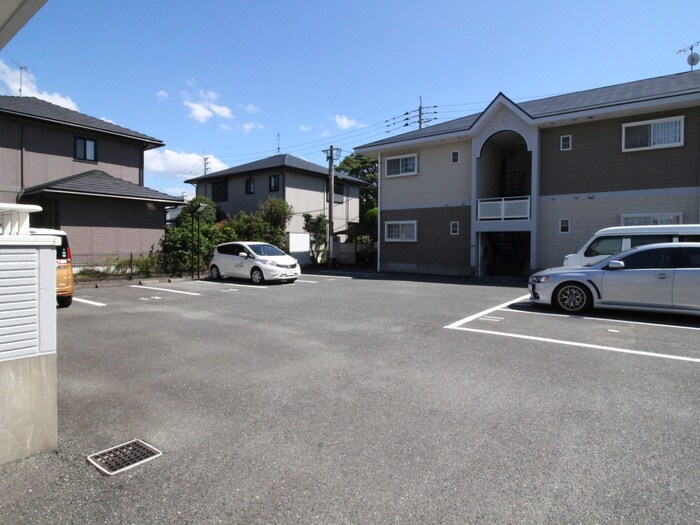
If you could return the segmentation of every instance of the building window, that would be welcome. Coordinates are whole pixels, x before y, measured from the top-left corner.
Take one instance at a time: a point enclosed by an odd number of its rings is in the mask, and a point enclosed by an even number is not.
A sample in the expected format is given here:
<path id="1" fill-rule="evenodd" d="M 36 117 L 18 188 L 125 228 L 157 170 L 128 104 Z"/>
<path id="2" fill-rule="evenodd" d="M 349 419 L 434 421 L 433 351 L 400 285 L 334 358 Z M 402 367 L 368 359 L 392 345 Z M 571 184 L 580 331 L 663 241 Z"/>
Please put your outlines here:
<path id="1" fill-rule="evenodd" d="M 630 214 L 621 214 L 621 226 L 652 225 L 682 224 L 683 212 L 671 212 L 667 213 Z"/>
<path id="2" fill-rule="evenodd" d="M 386 163 L 386 173 L 387 177 L 412 175 L 417 174 L 417 157 L 416 153 L 411 155 L 407 155 L 387 158 Z"/>
<path id="3" fill-rule="evenodd" d="M 255 179 L 253 178 L 247 178 L 245 181 L 245 193 L 248 194 L 254 194 L 255 192 Z"/>
<path id="4" fill-rule="evenodd" d="M 280 175 L 278 174 L 274 174 L 269 176 L 269 191 L 271 192 L 275 192 L 279 191 L 280 187 Z"/>
<path id="5" fill-rule="evenodd" d="M 459 222 L 457 221 L 454 221 L 450 222 L 450 235 L 459 235 Z"/>
<path id="6" fill-rule="evenodd" d="M 388 242 L 417 242 L 417 221 L 387 221 L 385 224 L 385 240 Z"/>
<path id="7" fill-rule="evenodd" d="M 334 187 L 334 203 L 338 204 L 342 204 L 344 201 L 345 184 L 335 182 Z"/>
<path id="8" fill-rule="evenodd" d="M 213 201 L 218 202 L 224 202 L 228 201 L 228 182 L 229 181 L 225 180 L 220 181 L 212 182 L 211 187 L 211 197 Z"/>
<path id="9" fill-rule="evenodd" d="M 81 138 L 75 138 L 75 158 L 79 160 L 93 161 L 93 162 L 97 161 L 96 148 L 96 142 L 93 140 Z"/>
<path id="10" fill-rule="evenodd" d="M 684 141 L 684 116 L 678 117 L 623 124 L 622 129 L 622 151 L 634 151 L 682 146 Z"/>
<path id="11" fill-rule="evenodd" d="M 457 151 L 453 151 L 451 154 L 451 162 L 454 164 L 459 163 L 459 152 Z"/>
<path id="12" fill-rule="evenodd" d="M 570 135 L 564 135 L 560 137 L 560 151 L 570 151 L 572 148 L 572 136 Z"/>
<path id="13" fill-rule="evenodd" d="M 559 232 L 564 234 L 568 234 L 570 231 L 570 219 L 560 219 L 559 224 Z"/>

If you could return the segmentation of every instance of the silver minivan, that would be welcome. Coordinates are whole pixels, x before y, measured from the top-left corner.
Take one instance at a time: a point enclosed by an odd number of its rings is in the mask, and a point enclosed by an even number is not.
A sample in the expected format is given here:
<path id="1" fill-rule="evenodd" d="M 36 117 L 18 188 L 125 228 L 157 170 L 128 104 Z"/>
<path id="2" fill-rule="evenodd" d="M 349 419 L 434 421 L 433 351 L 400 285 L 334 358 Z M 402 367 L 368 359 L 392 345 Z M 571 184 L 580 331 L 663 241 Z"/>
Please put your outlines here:
<path id="1" fill-rule="evenodd" d="M 583 246 L 577 253 L 566 255 L 562 265 L 566 267 L 587 266 L 594 264 L 612 255 L 643 245 L 667 242 L 700 242 L 700 224 L 686 224 L 684 225 L 659 225 L 611 227 L 602 229 L 595 233 Z"/>

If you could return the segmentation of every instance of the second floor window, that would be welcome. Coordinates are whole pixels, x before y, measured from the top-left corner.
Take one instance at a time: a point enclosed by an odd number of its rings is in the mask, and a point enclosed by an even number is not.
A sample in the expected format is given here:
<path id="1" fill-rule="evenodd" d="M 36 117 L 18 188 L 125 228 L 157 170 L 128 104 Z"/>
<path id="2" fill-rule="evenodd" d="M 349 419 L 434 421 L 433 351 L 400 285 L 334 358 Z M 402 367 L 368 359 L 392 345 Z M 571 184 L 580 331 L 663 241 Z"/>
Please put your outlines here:
<path id="1" fill-rule="evenodd" d="M 245 182 L 245 193 L 248 194 L 254 194 L 255 192 L 255 179 L 253 178 L 247 178 Z"/>
<path id="2" fill-rule="evenodd" d="M 269 191 L 271 192 L 275 192 L 279 191 L 280 187 L 280 175 L 278 174 L 274 174 L 269 176 Z"/>
<path id="3" fill-rule="evenodd" d="M 412 154 L 403 156 L 386 158 L 386 176 L 390 176 L 413 175 L 417 173 L 417 154 Z"/>
<path id="4" fill-rule="evenodd" d="M 96 142 L 93 140 L 81 138 L 75 138 L 75 158 L 79 160 L 93 161 L 97 161 L 96 148 Z"/>
<path id="5" fill-rule="evenodd" d="M 212 182 L 211 188 L 212 192 L 211 195 L 212 199 L 216 202 L 224 202 L 228 201 L 228 183 L 227 179 L 222 181 Z"/>
<path id="6" fill-rule="evenodd" d="M 632 151 L 682 146 L 684 139 L 683 129 L 684 117 L 678 117 L 623 124 L 622 129 L 623 134 L 622 141 L 622 151 Z"/>

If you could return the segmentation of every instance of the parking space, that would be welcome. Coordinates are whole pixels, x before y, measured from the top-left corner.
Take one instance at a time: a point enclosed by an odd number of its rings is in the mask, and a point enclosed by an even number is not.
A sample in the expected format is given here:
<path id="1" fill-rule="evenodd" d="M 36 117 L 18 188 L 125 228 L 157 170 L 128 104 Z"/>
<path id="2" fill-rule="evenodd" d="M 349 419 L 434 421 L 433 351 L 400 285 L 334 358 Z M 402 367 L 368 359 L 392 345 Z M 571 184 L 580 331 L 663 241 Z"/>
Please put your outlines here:
<path id="1" fill-rule="evenodd" d="M 58 310 L 58 391 L 59 451 L 0 466 L 0 511 L 14 523 L 254 523 L 605 523 L 693 523 L 700 508 L 698 438 L 700 434 L 697 349 L 699 320 L 603 312 L 579 319 L 528 305 L 523 287 L 487 284 L 467 279 L 398 278 L 394 275 L 304 274 L 296 283 L 253 286 L 243 280 L 122 283 L 78 288 L 73 306 Z M 164 453 L 157 459 L 109 479 L 86 463 L 87 456 L 138 438 Z M 690 359 L 659 358 L 663 354 Z"/>
<path id="2" fill-rule="evenodd" d="M 611 310 L 601 310 L 590 316 L 564 315 L 552 309 L 530 304 L 528 294 L 509 301 L 492 307 L 450 324 L 444 328 L 503 337 L 541 342 L 563 347 L 613 352 L 640 356 L 700 363 L 700 347 L 697 343 L 700 333 L 700 320 L 677 315 L 656 314 L 652 316 Z"/>

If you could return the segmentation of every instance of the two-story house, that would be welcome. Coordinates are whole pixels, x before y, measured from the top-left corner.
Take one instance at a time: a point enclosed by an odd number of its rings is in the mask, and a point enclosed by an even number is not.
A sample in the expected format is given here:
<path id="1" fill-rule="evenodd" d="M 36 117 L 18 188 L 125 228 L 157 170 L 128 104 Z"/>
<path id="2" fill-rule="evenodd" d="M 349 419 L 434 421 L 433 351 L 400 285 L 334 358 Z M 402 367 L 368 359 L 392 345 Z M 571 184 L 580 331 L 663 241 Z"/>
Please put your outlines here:
<path id="1" fill-rule="evenodd" d="M 0 202 L 14 202 L 41 205 L 43 212 L 31 216 L 32 226 L 64 229 L 69 236 L 74 259 L 89 263 L 92 256 L 111 255 L 145 254 L 160 241 L 165 225 L 165 207 L 181 203 L 183 199 L 144 187 L 144 151 L 164 145 L 162 141 L 99 119 L 31 97 L 1 96 L 0 101 Z"/>
<path id="2" fill-rule="evenodd" d="M 303 214 L 310 213 L 313 217 L 323 214 L 328 217 L 329 213 L 328 185 L 329 179 L 328 168 L 318 165 L 288 154 L 281 154 L 185 181 L 195 185 L 197 195 L 210 197 L 224 213 L 233 216 L 241 211 L 250 213 L 258 210 L 260 205 L 270 197 L 275 197 L 286 201 L 293 209 L 294 215 L 287 228 L 290 239 L 297 235 L 305 235 Z M 334 178 L 333 219 L 334 232 L 346 232 L 350 223 L 359 223 L 359 189 L 367 183 L 356 178 L 337 173 Z"/>
<path id="3" fill-rule="evenodd" d="M 696 223 L 700 221 L 700 70 L 518 103 L 500 93 L 483 112 L 360 146 L 356 152 L 379 160 L 379 247 L 378 266 L 379 270 L 458 275 L 525 274 L 536 268 L 561 265 L 564 255 L 575 251 L 597 230 L 606 226 L 667 223 Z"/>

